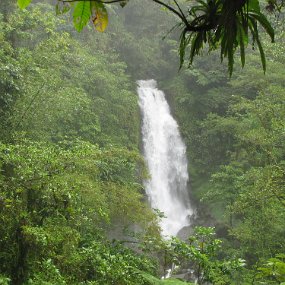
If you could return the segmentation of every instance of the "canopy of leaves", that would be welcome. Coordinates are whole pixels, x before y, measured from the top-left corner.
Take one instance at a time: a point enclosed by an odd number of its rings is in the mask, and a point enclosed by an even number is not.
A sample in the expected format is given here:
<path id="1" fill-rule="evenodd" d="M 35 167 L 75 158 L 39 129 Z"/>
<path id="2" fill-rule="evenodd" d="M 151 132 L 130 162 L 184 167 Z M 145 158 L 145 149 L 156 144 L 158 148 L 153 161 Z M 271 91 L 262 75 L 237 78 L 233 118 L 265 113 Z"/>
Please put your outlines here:
<path id="1" fill-rule="evenodd" d="M 274 42 L 274 30 L 267 18 L 261 10 L 259 0 L 240 0 L 236 1 L 228 0 L 198 0 L 196 4 L 192 4 L 184 10 L 185 3 L 180 4 L 175 0 L 173 6 L 165 2 L 158 0 L 152 0 L 156 3 L 162 6 L 175 15 L 181 22 L 176 25 L 181 29 L 179 53 L 180 53 L 180 65 L 181 67 L 186 59 L 191 65 L 195 56 L 201 53 L 205 45 L 207 46 L 209 51 L 220 49 L 220 54 L 221 60 L 228 58 L 228 69 L 231 76 L 234 64 L 234 55 L 239 47 L 241 63 L 243 67 L 245 63 L 245 50 L 251 38 L 252 47 L 256 43 L 258 47 L 264 72 L 266 69 L 266 63 L 265 56 L 259 34 L 259 26 L 261 26 Z M 124 0 L 110 1 L 92 1 L 88 0 L 80 1 L 72 1 L 58 0 L 56 7 L 57 13 L 64 13 L 72 9 L 74 27 L 80 32 L 90 19 L 97 30 L 102 32 L 106 29 L 108 22 L 108 14 L 105 6 L 115 2 L 119 2 L 123 8 L 128 2 Z M 18 6 L 23 9 L 29 5 L 32 0 L 18 0 Z M 277 3 L 269 2 L 269 6 L 278 7 Z M 186 55 L 189 49 L 189 56 Z"/>

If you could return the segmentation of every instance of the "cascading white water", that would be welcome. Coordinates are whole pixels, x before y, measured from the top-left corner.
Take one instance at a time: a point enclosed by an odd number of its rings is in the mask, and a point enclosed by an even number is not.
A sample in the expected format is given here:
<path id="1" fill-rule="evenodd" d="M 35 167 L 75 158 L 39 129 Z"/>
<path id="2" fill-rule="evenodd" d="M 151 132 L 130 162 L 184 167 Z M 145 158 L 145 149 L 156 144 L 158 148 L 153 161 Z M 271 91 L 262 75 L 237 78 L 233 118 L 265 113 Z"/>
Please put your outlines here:
<path id="1" fill-rule="evenodd" d="M 145 187 L 152 208 L 162 211 L 166 217 L 161 223 L 162 233 L 165 236 L 176 235 L 180 229 L 189 224 L 189 218 L 192 213 L 187 192 L 188 173 L 187 169 L 186 148 L 181 138 L 177 123 L 171 115 L 169 106 L 166 100 L 163 92 L 157 89 L 155 80 L 139 80 L 138 85 L 139 105 L 141 110 L 143 119 L 142 124 L 143 149 L 146 161 L 151 177 L 149 180 L 145 181 Z"/>

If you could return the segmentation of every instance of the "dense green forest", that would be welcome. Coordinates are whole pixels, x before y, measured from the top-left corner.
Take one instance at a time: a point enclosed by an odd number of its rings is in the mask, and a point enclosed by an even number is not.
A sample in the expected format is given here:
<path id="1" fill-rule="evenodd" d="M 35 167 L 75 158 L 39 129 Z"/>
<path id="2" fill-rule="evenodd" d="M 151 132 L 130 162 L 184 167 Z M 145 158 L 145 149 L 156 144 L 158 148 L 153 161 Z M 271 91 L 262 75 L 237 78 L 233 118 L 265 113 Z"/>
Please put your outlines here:
<path id="1" fill-rule="evenodd" d="M 179 36 L 177 32 L 168 33 L 175 24 L 175 15 L 168 13 L 153 3 L 137 0 L 131 1 L 123 9 L 119 6 L 108 6 L 109 26 L 103 34 L 88 26 L 79 33 L 75 31 L 68 14 L 57 16 L 49 1 L 35 1 L 25 10 L 19 10 L 13 1 L 0 2 L 0 228 L 0 284 L 55 285 L 68 284 L 111 285 L 192 284 L 179 280 L 159 280 L 172 263 L 183 268 L 193 268 L 198 284 L 237 285 L 285 284 L 285 74 L 284 37 L 282 21 L 276 24 L 276 44 L 264 35 L 263 46 L 267 59 L 267 71 L 264 76 L 258 51 L 248 49 L 245 68 L 236 67 L 230 79 L 227 64 L 221 64 L 218 54 L 201 54 L 189 69 L 179 69 Z M 142 181 L 149 176 L 141 154 L 140 117 L 136 92 L 136 80 L 154 78 L 167 95 L 172 111 L 179 123 L 188 152 L 191 197 L 197 207 L 197 214 L 189 237 L 185 241 L 175 237 L 166 241 L 160 237 L 159 219 L 161 215 L 152 211 L 148 205 Z"/>

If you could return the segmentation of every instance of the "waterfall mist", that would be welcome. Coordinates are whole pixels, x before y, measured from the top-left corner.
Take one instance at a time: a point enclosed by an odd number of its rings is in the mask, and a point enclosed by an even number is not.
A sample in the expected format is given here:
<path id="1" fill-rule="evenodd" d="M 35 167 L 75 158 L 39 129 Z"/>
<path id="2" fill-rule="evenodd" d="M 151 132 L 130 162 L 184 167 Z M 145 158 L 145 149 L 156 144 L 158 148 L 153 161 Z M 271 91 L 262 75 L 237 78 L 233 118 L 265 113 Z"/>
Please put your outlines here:
<path id="1" fill-rule="evenodd" d="M 151 178 L 145 182 L 146 191 L 152 208 L 162 211 L 166 217 L 161 222 L 162 234 L 165 236 L 176 235 L 180 229 L 189 224 L 189 218 L 192 213 L 190 205 L 187 186 L 188 177 L 186 151 L 186 147 L 180 135 L 177 123 L 171 115 L 169 106 L 166 100 L 163 92 L 157 89 L 155 80 L 139 80 L 138 85 L 139 104 L 142 114 L 142 134 L 144 155 Z"/>

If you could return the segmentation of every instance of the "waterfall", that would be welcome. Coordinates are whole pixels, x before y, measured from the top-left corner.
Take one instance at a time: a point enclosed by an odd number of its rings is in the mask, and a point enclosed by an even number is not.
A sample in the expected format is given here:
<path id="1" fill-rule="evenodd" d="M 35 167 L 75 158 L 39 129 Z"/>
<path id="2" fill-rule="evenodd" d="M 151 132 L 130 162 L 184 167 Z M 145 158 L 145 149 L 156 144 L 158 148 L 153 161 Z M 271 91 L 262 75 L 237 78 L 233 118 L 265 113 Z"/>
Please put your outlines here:
<path id="1" fill-rule="evenodd" d="M 145 182 L 145 188 L 152 208 L 160 210 L 166 217 L 161 222 L 162 234 L 165 236 L 176 235 L 180 229 L 189 224 L 189 218 L 192 213 L 189 201 L 187 189 L 188 176 L 186 152 L 186 147 L 180 135 L 178 125 L 171 115 L 169 106 L 166 100 L 163 92 L 157 89 L 155 80 L 139 80 L 138 85 L 139 104 L 142 115 L 142 135 L 144 155 L 151 178 Z"/>

